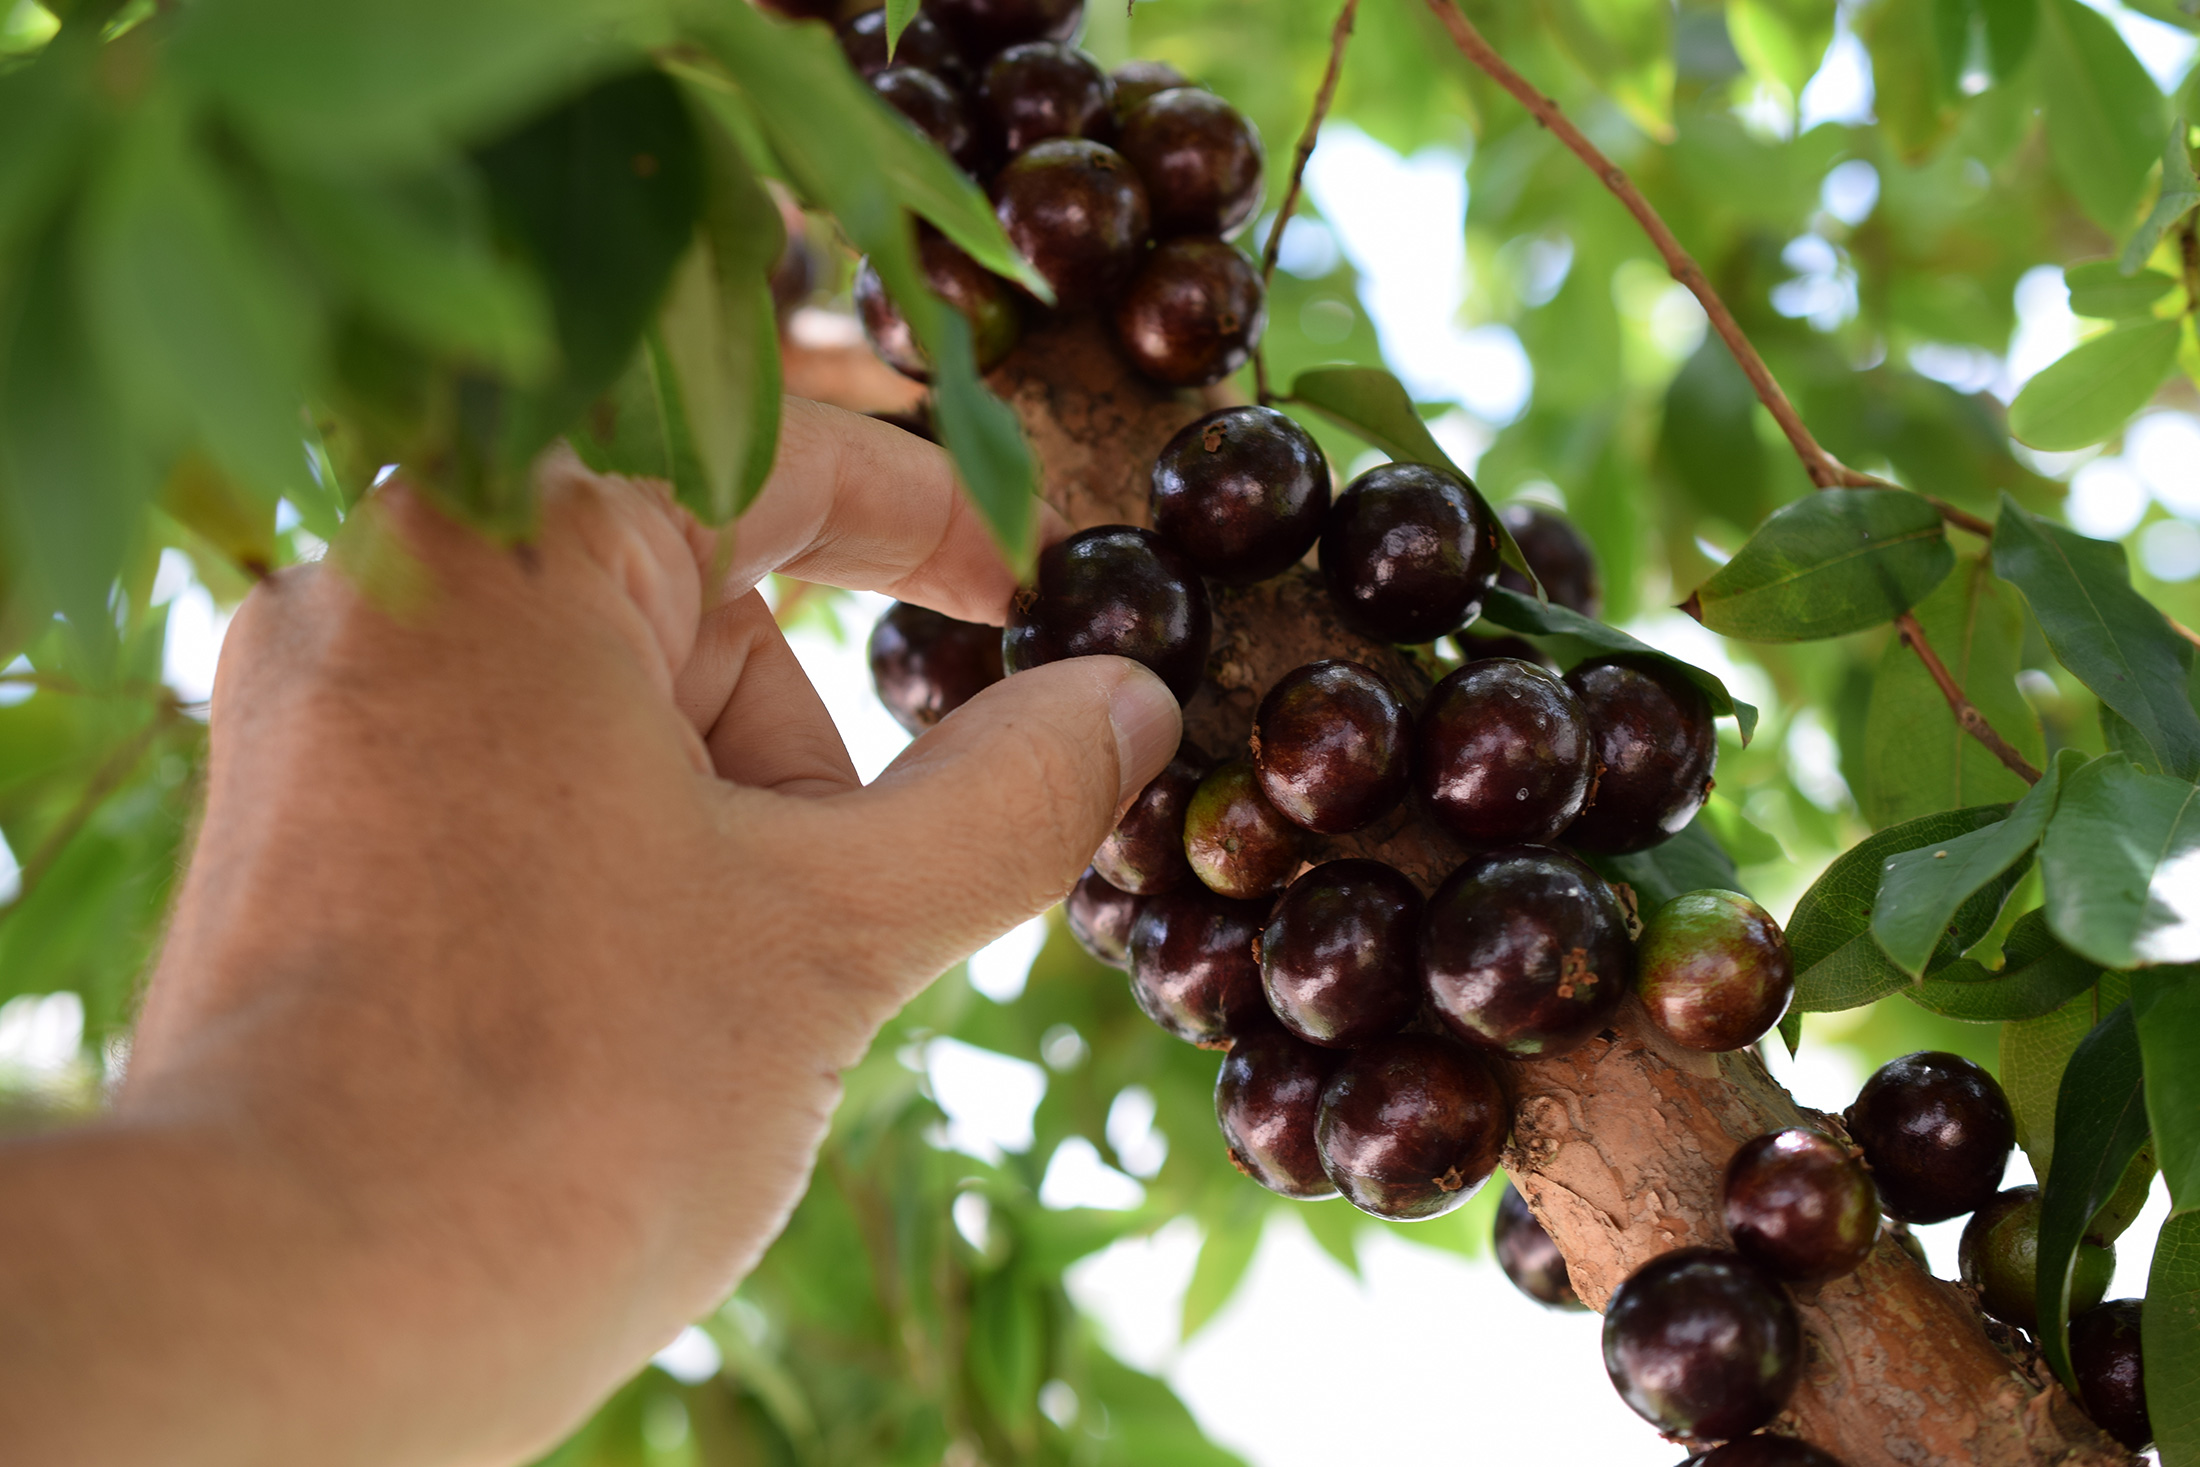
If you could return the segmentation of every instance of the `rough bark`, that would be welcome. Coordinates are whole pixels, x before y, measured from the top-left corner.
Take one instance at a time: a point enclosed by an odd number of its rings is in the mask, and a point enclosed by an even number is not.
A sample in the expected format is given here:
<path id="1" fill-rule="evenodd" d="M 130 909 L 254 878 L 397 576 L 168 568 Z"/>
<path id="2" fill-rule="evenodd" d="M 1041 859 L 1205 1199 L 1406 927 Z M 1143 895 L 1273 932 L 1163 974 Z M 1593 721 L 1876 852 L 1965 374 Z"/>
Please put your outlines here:
<path id="1" fill-rule="evenodd" d="M 1515 1104 L 1515 1132 L 1504 1165 L 1564 1253 L 1577 1291 L 1596 1308 L 1636 1266 L 1677 1246 L 1724 1243 L 1718 1203 L 1723 1167 L 1742 1142 L 1802 1120 L 1838 1130 L 1837 1119 L 1804 1114 L 1749 1053 L 1707 1057 L 1678 1050 L 1656 1035 L 1632 1000 L 1618 1027 L 1569 1056 L 1503 1066 Z M 1886 1238 L 1859 1272 L 1799 1300 L 1808 1340 L 1805 1379 L 1778 1426 L 1833 1452 L 1848 1467 L 2119 1467 L 2136 1460 L 2092 1426 L 2029 1352 L 2000 1346 L 1958 1285 L 1932 1277 Z M 1093 325 L 1068 320 L 1036 332 L 993 376 L 993 386 L 1016 407 L 1039 454 L 1047 499 L 1075 526 L 1145 521 L 1148 467 L 1167 436 L 1202 410 L 1201 403 L 1138 379 Z M 1305 567 L 1261 586 L 1217 594 L 1215 647 L 1207 681 L 1187 709 L 1188 733 L 1215 754 L 1242 749 L 1261 693 L 1289 669 L 1326 656 L 1354 657 L 1391 679 L 1413 701 L 1429 687 L 1427 671 L 1402 651 L 1362 639 L 1338 624 L 1317 577 Z M 1460 858 L 1459 848 L 1402 810 L 1374 827 L 1328 844 L 1318 859 L 1347 854 L 1384 858 L 1430 890 Z"/>

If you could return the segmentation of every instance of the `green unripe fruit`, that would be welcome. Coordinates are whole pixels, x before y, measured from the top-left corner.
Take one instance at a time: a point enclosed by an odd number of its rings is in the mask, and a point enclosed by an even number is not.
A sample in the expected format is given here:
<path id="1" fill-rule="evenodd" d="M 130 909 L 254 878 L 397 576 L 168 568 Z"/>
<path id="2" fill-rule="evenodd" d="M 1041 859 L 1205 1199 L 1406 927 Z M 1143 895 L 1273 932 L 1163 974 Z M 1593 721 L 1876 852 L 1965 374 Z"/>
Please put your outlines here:
<path id="1" fill-rule="evenodd" d="M 1973 1214 L 1963 1233 L 1958 1251 L 1961 1280 L 1976 1292 L 1987 1315 L 2037 1334 L 2039 1325 L 2036 1284 L 2040 1195 L 2037 1186 L 2023 1186 L 2003 1191 Z M 2085 1240 L 2080 1243 L 2072 1279 L 2070 1312 L 2075 1315 L 2091 1308 L 2103 1299 L 2115 1267 L 2114 1247 Z"/>
<path id="2" fill-rule="evenodd" d="M 1793 969 L 1787 941 L 1776 922 L 1752 900 L 1731 891 L 1705 890 L 1683 894 L 1657 910 L 1646 925 L 1638 946 L 1637 988 L 1652 1021 L 1679 1045 L 1696 1051 L 1723 1052 L 1745 1048 L 1771 1029 L 1785 1010 L 1793 992 Z"/>

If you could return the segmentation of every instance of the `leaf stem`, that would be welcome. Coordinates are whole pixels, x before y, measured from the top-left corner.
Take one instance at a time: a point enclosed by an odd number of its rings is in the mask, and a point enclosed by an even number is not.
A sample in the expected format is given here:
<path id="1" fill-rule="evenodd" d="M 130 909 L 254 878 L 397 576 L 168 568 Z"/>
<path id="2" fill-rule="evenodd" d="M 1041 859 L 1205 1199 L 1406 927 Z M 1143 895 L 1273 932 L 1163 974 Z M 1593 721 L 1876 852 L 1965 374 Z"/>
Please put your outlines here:
<path id="1" fill-rule="evenodd" d="M 1912 648 L 1936 683 L 1961 727 L 1988 749 L 2002 764 L 2028 783 L 2037 783 L 2042 774 L 1997 732 L 1969 700 L 1932 647 L 1922 626 L 1911 612 L 1905 611 L 1896 620 L 1895 624 L 1904 642 Z"/>
<path id="2" fill-rule="evenodd" d="M 1324 74 L 1316 92 L 1310 114 L 1296 146 L 1287 186 L 1262 251 L 1262 285 L 1265 296 L 1276 268 L 1284 230 L 1294 213 L 1303 185 L 1303 175 L 1318 141 L 1318 135 L 1334 97 L 1339 82 L 1345 49 L 1354 27 L 1359 0 L 1345 0 L 1331 31 L 1329 54 Z M 1270 391 L 1264 352 L 1256 345 L 1254 356 L 1257 401 L 1265 405 L 1274 400 Z"/>

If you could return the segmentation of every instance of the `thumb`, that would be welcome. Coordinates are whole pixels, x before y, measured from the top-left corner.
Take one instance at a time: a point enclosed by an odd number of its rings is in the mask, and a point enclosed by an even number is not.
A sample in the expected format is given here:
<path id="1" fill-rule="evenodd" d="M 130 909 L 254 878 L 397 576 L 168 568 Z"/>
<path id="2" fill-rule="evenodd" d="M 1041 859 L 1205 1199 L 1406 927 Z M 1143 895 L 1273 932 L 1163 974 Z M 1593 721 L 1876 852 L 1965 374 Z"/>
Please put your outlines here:
<path id="1" fill-rule="evenodd" d="M 873 785 L 832 802 L 856 810 L 877 866 L 868 874 L 867 905 L 898 927 L 907 952 L 923 966 L 909 975 L 920 983 L 1004 932 L 1059 901 L 1072 887 L 1128 802 L 1167 764 L 1180 740 L 1181 714 L 1174 696 L 1153 672 L 1125 658 L 1094 656 L 1041 665 L 992 685 L 922 736 Z"/>

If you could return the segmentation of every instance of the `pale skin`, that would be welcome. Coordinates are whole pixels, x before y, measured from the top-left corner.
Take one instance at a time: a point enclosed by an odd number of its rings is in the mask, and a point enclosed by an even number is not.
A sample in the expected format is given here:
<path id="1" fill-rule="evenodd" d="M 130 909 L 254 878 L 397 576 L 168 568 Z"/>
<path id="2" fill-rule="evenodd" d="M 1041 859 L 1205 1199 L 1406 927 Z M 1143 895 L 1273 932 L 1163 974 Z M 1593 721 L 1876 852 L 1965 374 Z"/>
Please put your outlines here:
<path id="1" fill-rule="evenodd" d="M 861 788 L 833 726 L 753 588 L 767 572 L 896 595 L 969 620 L 1001 621 L 1014 583 L 934 447 L 873 421 L 791 399 L 777 466 L 726 555 L 658 486 L 595 476 L 563 453 L 545 459 L 540 534 L 524 551 L 492 546 L 397 487 L 367 510 L 386 552 L 280 573 L 252 594 L 229 632 L 214 689 L 206 811 L 142 1011 L 125 1085 L 107 1118 L 0 1149 L 0 1439 L 19 1460 L 53 1464 L 505 1464 L 538 1454 L 753 1266 L 803 1192 L 839 1083 L 884 1021 L 945 967 L 1065 894 L 1123 804 L 1174 752 L 1179 712 L 1158 678 L 1122 659 L 1087 658 L 1033 670 L 988 689 Z"/>

